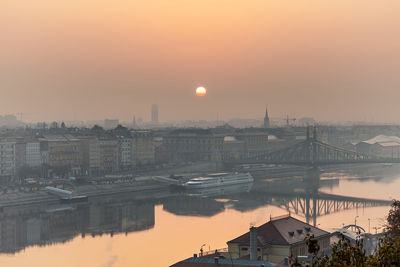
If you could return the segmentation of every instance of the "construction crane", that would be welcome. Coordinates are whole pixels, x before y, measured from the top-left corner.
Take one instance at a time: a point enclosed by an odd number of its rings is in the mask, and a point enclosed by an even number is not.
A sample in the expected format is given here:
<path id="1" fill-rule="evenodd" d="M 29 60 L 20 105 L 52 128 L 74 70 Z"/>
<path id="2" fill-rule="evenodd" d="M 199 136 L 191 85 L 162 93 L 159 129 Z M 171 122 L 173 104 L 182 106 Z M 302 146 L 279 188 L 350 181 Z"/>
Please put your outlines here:
<path id="1" fill-rule="evenodd" d="M 292 122 L 293 125 L 296 121 L 296 118 L 290 118 L 288 114 L 287 117 L 285 119 L 281 119 L 285 121 L 286 121 L 286 126 L 289 127 Z"/>

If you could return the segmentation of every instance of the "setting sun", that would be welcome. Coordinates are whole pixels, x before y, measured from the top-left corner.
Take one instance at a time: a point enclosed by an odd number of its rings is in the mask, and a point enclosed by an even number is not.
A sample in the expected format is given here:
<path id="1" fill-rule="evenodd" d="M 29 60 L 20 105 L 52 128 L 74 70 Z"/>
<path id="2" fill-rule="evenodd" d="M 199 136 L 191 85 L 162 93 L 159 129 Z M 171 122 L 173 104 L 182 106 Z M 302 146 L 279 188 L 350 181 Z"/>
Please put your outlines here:
<path id="1" fill-rule="evenodd" d="M 205 96 L 207 92 L 205 88 L 203 87 L 198 87 L 196 90 L 196 95 L 199 96 Z"/>

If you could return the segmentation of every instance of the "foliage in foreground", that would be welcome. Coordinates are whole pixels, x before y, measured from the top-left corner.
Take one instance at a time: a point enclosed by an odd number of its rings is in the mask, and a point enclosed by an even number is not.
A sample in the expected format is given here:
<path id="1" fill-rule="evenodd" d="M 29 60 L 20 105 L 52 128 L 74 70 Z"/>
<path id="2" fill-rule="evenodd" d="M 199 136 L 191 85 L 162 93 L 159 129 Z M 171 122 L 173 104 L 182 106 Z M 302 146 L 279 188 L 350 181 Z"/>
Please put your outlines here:
<path id="1" fill-rule="evenodd" d="M 375 254 L 371 255 L 366 255 L 363 246 L 362 242 L 352 245 L 349 240 L 348 240 L 343 237 L 332 248 L 332 252 L 331 256 L 317 256 L 319 249 L 316 251 L 309 247 L 310 254 L 313 255 L 311 263 L 303 265 L 299 263 L 295 259 L 291 266 L 296 267 L 306 266 L 313 267 L 338 267 L 342 266 L 347 267 L 358 267 L 381 266 L 400 266 L 400 238 L 384 237 L 381 241 Z M 311 242 L 316 241 L 312 236 L 306 241 Z"/>
<path id="2" fill-rule="evenodd" d="M 304 266 L 319 267 L 338 267 L 342 266 L 347 267 L 384 267 L 400 266 L 400 201 L 394 200 L 387 219 L 387 223 L 385 228 L 386 234 L 380 241 L 376 252 L 372 255 L 366 255 L 364 250 L 362 241 L 357 241 L 354 245 L 348 240 L 341 236 L 341 240 L 332 246 L 332 252 L 330 256 L 318 256 L 319 249 L 318 241 L 313 236 L 309 236 L 306 241 L 308 247 L 308 251 L 312 256 L 311 263 L 303 265 L 298 263 L 297 259 L 293 259 L 294 263 L 291 264 L 292 267 L 300 267 Z"/>

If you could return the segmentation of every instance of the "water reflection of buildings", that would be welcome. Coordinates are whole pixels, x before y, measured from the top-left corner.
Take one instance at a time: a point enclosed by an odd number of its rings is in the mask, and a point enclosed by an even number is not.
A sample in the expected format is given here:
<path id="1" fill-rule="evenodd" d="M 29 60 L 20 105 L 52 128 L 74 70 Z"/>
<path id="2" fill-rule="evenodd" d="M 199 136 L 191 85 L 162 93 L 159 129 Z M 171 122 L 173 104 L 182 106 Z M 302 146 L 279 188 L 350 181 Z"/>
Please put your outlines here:
<path id="1" fill-rule="evenodd" d="M 225 209 L 225 204 L 215 200 L 215 199 L 220 198 L 231 198 L 240 194 L 249 193 L 253 185 L 252 181 L 251 183 L 238 184 L 220 187 L 202 188 L 190 190 L 183 195 L 182 196 L 172 197 L 166 200 L 163 204 L 163 208 L 167 211 L 177 215 L 207 216 L 212 216 L 221 212 Z"/>
<path id="2" fill-rule="evenodd" d="M 307 223 L 311 223 L 317 226 L 317 217 L 350 209 L 363 208 L 378 206 L 390 205 L 391 201 L 378 200 L 337 195 L 327 194 L 319 191 L 323 188 L 331 188 L 339 185 L 339 178 L 320 179 L 320 171 L 316 170 L 310 170 L 305 173 L 304 177 L 300 178 L 271 180 L 267 179 L 263 180 L 259 178 L 254 184 L 250 193 L 243 191 L 232 194 L 225 194 L 223 197 L 229 200 L 225 203 L 221 203 L 214 199 L 209 198 L 206 200 L 200 196 L 190 198 L 170 200 L 164 207 L 167 211 L 171 212 L 177 215 L 193 215 L 210 216 L 224 210 L 226 206 L 241 211 L 248 211 L 268 205 L 277 206 L 291 213 L 304 217 Z"/>
<path id="3" fill-rule="evenodd" d="M 121 202 L 116 199 L 112 202 L 97 204 L 96 201 L 81 205 L 65 205 L 43 204 L 4 208 L 0 214 L 0 253 L 15 253 L 29 246 L 37 245 L 41 246 L 50 244 L 67 242 L 78 235 L 84 236 L 89 234 L 93 236 L 105 234 L 106 233 L 111 235 L 121 233 L 125 233 L 144 230 L 154 227 L 155 220 L 154 211 L 154 203 L 141 201 L 126 201 Z"/>

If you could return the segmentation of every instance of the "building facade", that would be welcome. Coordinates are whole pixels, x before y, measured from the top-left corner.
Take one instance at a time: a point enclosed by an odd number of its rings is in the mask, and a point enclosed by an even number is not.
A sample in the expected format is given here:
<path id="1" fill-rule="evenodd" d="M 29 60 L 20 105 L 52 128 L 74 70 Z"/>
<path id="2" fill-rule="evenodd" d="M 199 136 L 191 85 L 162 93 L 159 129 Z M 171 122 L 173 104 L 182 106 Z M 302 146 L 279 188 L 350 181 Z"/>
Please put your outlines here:
<path id="1" fill-rule="evenodd" d="M 16 173 L 16 152 L 15 148 L 16 146 L 16 142 L 12 140 L 3 139 L 2 141 L 0 138 L 0 178 L 9 178 L 13 177 Z"/>
<path id="2" fill-rule="evenodd" d="M 18 138 L 16 139 L 15 148 L 15 166 L 16 174 L 18 174 L 22 167 L 26 166 L 26 144 L 24 138 Z"/>
<path id="3" fill-rule="evenodd" d="M 118 140 L 112 139 L 99 139 L 98 142 L 99 155 L 100 163 L 100 172 L 106 174 L 111 173 L 119 171 L 118 156 L 119 152 L 118 147 Z"/>
<path id="4" fill-rule="evenodd" d="M 82 159 L 82 155 L 80 149 L 80 140 L 72 136 L 62 135 L 57 135 L 55 136 L 47 136 L 40 139 L 40 145 L 42 162 L 47 165 L 54 173 L 62 175 L 70 174 L 75 176 L 81 174 Z"/>
<path id="5" fill-rule="evenodd" d="M 164 153 L 166 158 L 171 162 L 208 161 L 221 161 L 224 141 L 224 135 L 213 134 L 210 130 L 198 129 L 181 129 L 179 130 L 175 130 L 163 136 L 163 144 L 162 151 L 160 147 L 160 152 Z"/>
<path id="6" fill-rule="evenodd" d="M 89 159 L 89 174 L 92 175 L 96 175 L 100 173 L 101 162 L 100 159 L 100 152 L 98 140 L 97 138 L 94 138 L 89 140 L 89 144 L 88 148 L 89 152 L 88 151 Z"/>
<path id="7" fill-rule="evenodd" d="M 41 161 L 40 144 L 38 141 L 27 141 L 25 145 L 26 149 L 25 150 L 25 161 L 27 166 L 32 167 L 38 167 L 41 165 Z"/>
<path id="8" fill-rule="evenodd" d="M 155 163 L 155 154 L 154 137 L 152 132 L 148 131 L 133 131 L 132 134 L 133 137 L 132 142 L 132 165 L 137 167 L 143 165 L 151 165 Z"/>

